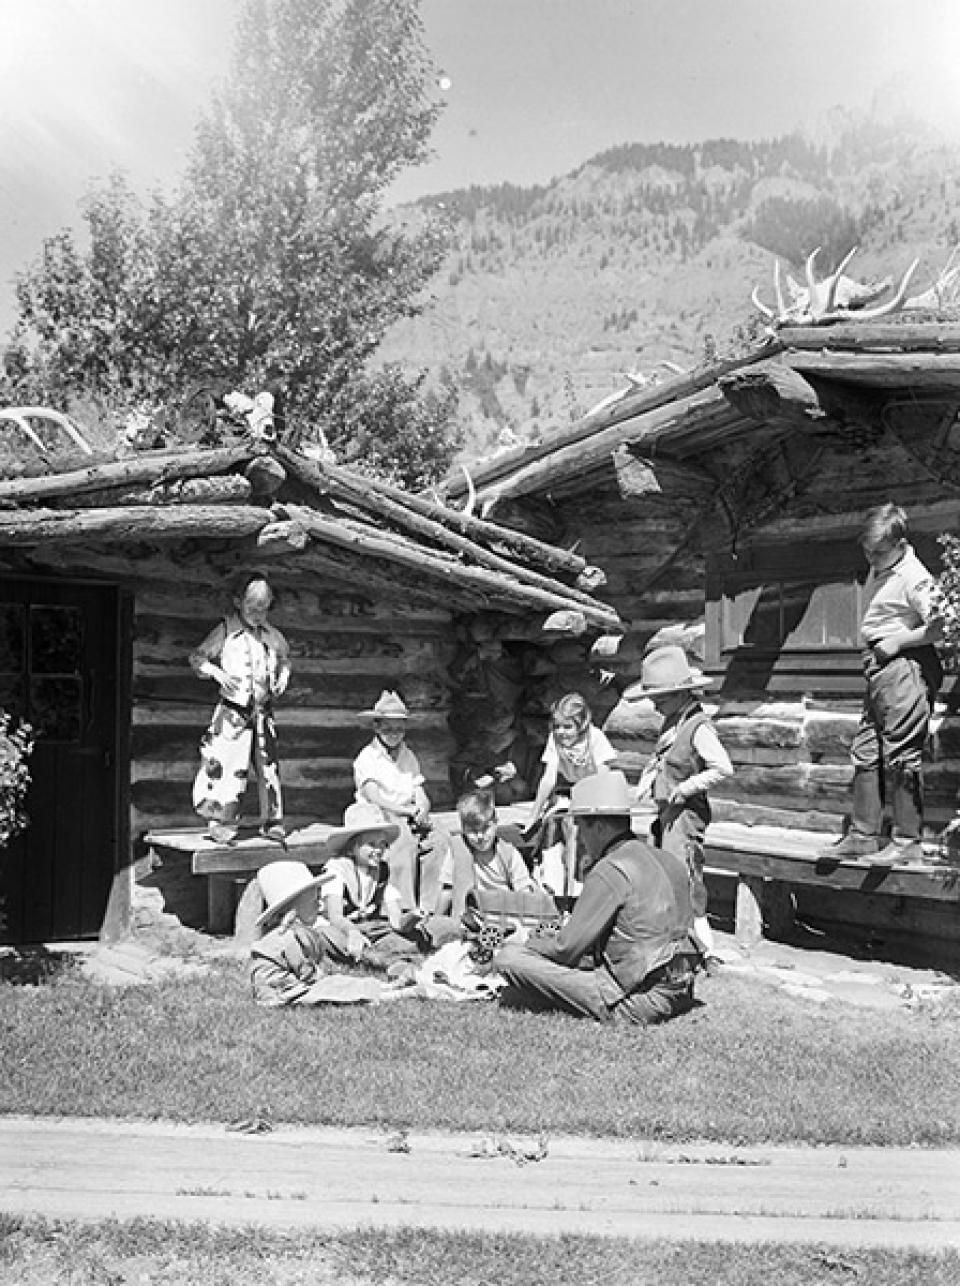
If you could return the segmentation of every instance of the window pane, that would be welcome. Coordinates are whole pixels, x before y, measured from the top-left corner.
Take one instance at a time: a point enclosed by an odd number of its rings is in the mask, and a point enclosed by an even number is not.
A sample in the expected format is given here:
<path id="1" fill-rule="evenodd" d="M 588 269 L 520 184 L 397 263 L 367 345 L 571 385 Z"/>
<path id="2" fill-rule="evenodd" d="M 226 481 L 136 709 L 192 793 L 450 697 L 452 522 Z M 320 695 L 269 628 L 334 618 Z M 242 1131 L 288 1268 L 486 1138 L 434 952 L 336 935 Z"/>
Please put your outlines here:
<path id="1" fill-rule="evenodd" d="M 34 674 L 78 675 L 81 669 L 82 635 L 82 615 L 78 608 L 47 605 L 32 605 L 30 617 L 30 670 Z"/>
<path id="2" fill-rule="evenodd" d="M 25 689 L 25 680 L 21 674 L 0 674 L 0 709 L 4 710 L 16 719 L 26 718 Z"/>
<path id="3" fill-rule="evenodd" d="M 24 604 L 5 603 L 0 605 L 0 673 L 19 673 L 24 668 Z"/>
<path id="4" fill-rule="evenodd" d="M 65 678 L 32 678 L 30 688 L 30 720 L 39 738 L 51 741 L 79 741 L 81 736 L 82 686 L 79 679 Z"/>

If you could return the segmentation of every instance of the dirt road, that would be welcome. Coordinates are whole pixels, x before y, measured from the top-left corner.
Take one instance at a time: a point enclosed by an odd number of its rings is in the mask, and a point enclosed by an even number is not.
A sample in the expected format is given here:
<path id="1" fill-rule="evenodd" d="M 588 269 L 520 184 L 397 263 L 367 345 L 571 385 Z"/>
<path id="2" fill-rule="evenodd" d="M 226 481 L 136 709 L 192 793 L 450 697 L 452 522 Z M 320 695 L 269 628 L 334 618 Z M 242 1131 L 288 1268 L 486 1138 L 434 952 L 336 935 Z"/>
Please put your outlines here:
<path id="1" fill-rule="evenodd" d="M 545 1140 L 433 1134 L 389 1135 L 370 1130 L 277 1129 L 263 1134 L 235 1134 L 220 1126 L 2 1117 L 0 1124 L 0 1211 L 86 1219 L 139 1216 L 285 1229 L 399 1225 L 554 1234 L 569 1232 L 755 1241 L 813 1241 L 846 1246 L 892 1246 L 930 1249 L 960 1244 L 960 1151 L 700 1146 L 563 1138 Z"/>

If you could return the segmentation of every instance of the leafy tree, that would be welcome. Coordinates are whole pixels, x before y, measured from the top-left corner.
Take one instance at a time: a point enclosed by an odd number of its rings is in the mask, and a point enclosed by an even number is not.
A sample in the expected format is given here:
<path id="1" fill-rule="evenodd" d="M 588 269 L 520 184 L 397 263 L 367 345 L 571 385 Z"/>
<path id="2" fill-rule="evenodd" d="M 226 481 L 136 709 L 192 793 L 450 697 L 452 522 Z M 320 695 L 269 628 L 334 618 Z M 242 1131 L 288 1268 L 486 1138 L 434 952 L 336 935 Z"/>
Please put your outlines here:
<path id="1" fill-rule="evenodd" d="M 392 476 L 404 476 L 403 445 L 387 446 L 386 437 L 428 432 L 430 449 L 414 444 L 410 478 L 419 480 L 429 458 L 441 472 L 456 448 L 455 433 L 442 431 L 451 399 L 422 402 L 422 382 L 367 369 L 389 325 L 418 311 L 422 290 L 441 263 L 445 237 L 440 221 L 423 215 L 418 226 L 393 224 L 380 215 L 384 190 L 403 169 L 424 160 L 438 108 L 425 93 L 432 71 L 423 43 L 417 0 L 247 0 L 240 19 L 228 80 L 202 119 L 181 188 L 170 197 L 155 195 L 144 211 L 119 177 L 93 195 L 85 210 L 90 245 L 82 253 L 69 232 L 46 242 L 42 258 L 18 282 L 19 322 L 14 336 L 19 384 L 60 404 L 80 390 L 125 405 L 141 397 L 166 401 L 193 381 L 227 381 L 250 391 L 277 382 L 284 390 L 286 416 L 308 438 L 316 425 L 341 452 L 359 432 L 358 406 L 385 413 L 376 431 Z"/>
<path id="2" fill-rule="evenodd" d="M 745 238 L 798 266 L 802 264 L 812 250 L 821 246 L 820 267 L 830 271 L 860 239 L 859 225 L 853 215 L 828 195 L 814 198 L 773 197 L 763 202 L 742 231 Z"/>

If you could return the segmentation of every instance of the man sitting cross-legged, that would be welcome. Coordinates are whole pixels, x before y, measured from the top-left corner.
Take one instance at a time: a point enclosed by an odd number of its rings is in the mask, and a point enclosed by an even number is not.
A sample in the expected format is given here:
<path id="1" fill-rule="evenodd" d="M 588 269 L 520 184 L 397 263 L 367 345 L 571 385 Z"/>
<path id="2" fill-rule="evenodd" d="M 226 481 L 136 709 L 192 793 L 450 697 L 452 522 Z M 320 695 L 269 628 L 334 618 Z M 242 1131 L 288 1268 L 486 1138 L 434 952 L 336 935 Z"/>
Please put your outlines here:
<path id="1" fill-rule="evenodd" d="M 635 838 L 630 827 L 631 799 L 627 780 L 620 771 L 604 771 L 574 784 L 571 795 L 571 813 L 576 819 L 584 886 L 568 922 L 557 934 L 539 933 L 520 946 L 507 945 L 497 954 L 494 967 L 508 982 L 500 996 L 501 1005 L 514 1008 L 557 1009 L 605 1022 L 617 1018 L 643 1025 L 664 1021 L 692 1007 L 694 975 L 703 961 L 693 935 L 689 875 L 682 860 Z M 579 967 L 586 956 L 592 960 L 592 967 Z"/>

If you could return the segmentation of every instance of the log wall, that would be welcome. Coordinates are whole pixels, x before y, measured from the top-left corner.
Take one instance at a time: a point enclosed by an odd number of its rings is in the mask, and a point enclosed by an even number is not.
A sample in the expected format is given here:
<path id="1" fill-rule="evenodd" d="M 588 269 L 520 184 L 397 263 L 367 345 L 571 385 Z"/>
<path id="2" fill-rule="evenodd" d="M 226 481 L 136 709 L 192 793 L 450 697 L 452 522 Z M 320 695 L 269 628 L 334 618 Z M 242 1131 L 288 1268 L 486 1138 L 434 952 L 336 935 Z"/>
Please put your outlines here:
<path id="1" fill-rule="evenodd" d="M 725 512 L 701 486 L 663 470 L 667 484 L 659 495 L 621 496 L 613 469 L 590 476 L 590 489 L 578 495 L 569 491 L 553 500 L 554 538 L 566 546 L 575 541 L 587 560 L 603 566 L 609 580 L 602 593 L 631 624 L 615 659 L 610 662 L 619 689 L 638 674 L 643 653 L 652 644 L 676 637 L 701 664 L 707 652 L 703 637 L 708 565 L 719 560 L 734 568 L 737 557 L 758 546 L 789 550 L 806 570 L 830 580 L 831 566 L 817 564 L 817 546 L 826 540 L 841 541 L 854 550 L 865 510 L 892 498 L 906 507 L 923 556 L 936 568 L 938 532 L 960 530 L 960 486 L 947 486 L 909 442 L 879 429 L 871 438 L 811 441 L 808 454 L 818 451 L 816 470 L 793 495 L 763 497 L 743 479 L 741 512 Z M 714 814 L 720 819 L 836 832 L 849 806 L 850 773 L 847 751 L 858 721 L 863 686 L 856 649 L 826 663 L 812 654 L 787 667 L 787 676 L 749 665 L 719 666 L 708 702 L 735 767 L 735 777 L 714 792 Z M 932 834 L 954 813 L 960 779 L 960 722 L 951 678 L 945 686 L 928 749 L 927 820 Z M 651 706 L 612 701 L 601 711 L 602 721 L 630 773 L 637 774 L 654 747 L 658 720 Z M 705 461 L 719 476 L 737 479 L 738 466 L 749 467 L 750 453 L 729 448 Z M 598 664 L 586 656 L 568 676 L 570 688 L 595 682 Z"/>

